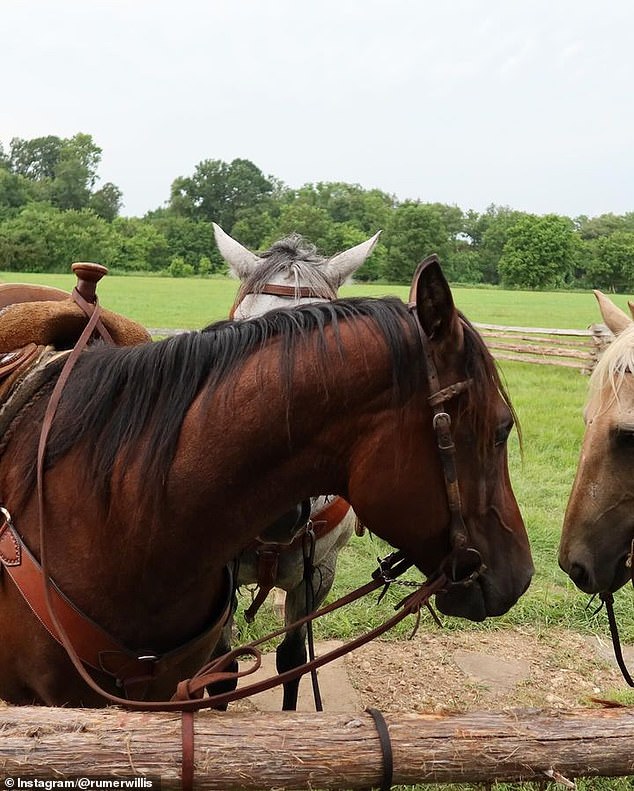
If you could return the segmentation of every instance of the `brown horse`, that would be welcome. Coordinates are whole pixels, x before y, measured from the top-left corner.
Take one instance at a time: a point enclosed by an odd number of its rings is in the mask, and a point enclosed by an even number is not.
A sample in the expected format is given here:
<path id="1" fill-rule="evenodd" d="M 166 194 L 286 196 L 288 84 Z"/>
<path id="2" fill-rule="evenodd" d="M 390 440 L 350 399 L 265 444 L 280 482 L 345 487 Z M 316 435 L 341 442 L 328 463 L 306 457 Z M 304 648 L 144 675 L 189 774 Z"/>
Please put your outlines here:
<path id="1" fill-rule="evenodd" d="M 484 563 L 475 577 L 436 595 L 440 611 L 474 620 L 505 613 L 527 589 L 533 572 L 529 543 L 507 473 L 506 442 L 514 420 L 489 351 L 470 324 L 457 311 L 436 258 L 421 264 L 413 286 L 413 309 L 396 299 L 351 299 L 272 312 L 248 321 L 218 323 L 204 330 L 130 348 L 94 347 L 80 356 L 61 397 L 46 450 L 42 503 L 47 568 L 58 592 L 51 603 L 60 620 L 70 621 L 68 599 L 91 620 L 77 639 L 76 649 L 108 692 L 157 699 L 171 696 L 176 680 L 189 675 L 210 656 L 226 615 L 231 586 L 226 567 L 276 517 L 312 495 L 329 491 L 346 497 L 368 528 L 401 550 L 424 574 L 433 575 L 467 541 Z M 0 697 L 15 703 L 101 705 L 104 701 L 78 677 L 64 650 L 32 611 L 9 576 L 30 552 L 39 559 L 41 549 L 35 468 L 40 430 L 50 390 L 62 368 L 59 360 L 38 374 L 43 380 L 4 435 L 0 483 L 4 519 L 0 533 L 10 539 L 1 556 L 4 567 L 0 595 Z M 97 650 L 85 633 L 104 633 L 104 647 Z M 455 530 L 461 513 L 465 529 Z"/>
<path id="2" fill-rule="evenodd" d="M 560 566 L 580 589 L 588 593 L 612 593 L 624 585 L 633 573 L 626 563 L 631 558 L 634 527 L 632 512 L 634 505 L 634 489 L 632 485 L 632 452 L 634 442 L 634 321 L 601 292 L 595 291 L 604 322 L 616 336 L 599 361 L 590 379 L 589 396 L 584 413 L 585 433 L 576 475 L 565 515 L 559 553 Z"/>

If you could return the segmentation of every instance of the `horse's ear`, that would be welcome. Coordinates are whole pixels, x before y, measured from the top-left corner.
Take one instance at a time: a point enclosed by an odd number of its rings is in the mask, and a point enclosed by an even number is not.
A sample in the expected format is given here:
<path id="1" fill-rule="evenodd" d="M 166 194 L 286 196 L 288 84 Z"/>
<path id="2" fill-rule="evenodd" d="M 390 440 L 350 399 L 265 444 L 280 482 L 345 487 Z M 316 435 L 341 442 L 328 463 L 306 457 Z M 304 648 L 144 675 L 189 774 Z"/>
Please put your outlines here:
<path id="1" fill-rule="evenodd" d="M 410 304 L 415 305 L 419 320 L 425 333 L 430 340 L 444 343 L 451 340 L 453 348 L 460 348 L 462 344 L 462 325 L 455 307 L 449 285 L 442 271 L 438 257 L 434 254 L 421 261 L 415 272 L 410 290 Z"/>
<path id="2" fill-rule="evenodd" d="M 231 270 L 240 280 L 244 280 L 249 276 L 260 261 L 257 255 L 246 248 L 226 233 L 220 226 L 213 222 L 212 224 L 215 238 L 218 249 L 224 260 L 229 266 Z"/>
<path id="3" fill-rule="evenodd" d="M 632 319 L 623 311 L 618 307 L 604 294 L 598 290 L 594 290 L 593 292 L 598 302 L 601 314 L 605 323 L 616 336 L 633 323 Z"/>
<path id="4" fill-rule="evenodd" d="M 375 246 L 381 233 L 380 230 L 370 238 L 359 244 L 330 258 L 323 268 L 324 275 L 336 291 L 366 260 L 371 253 Z"/>

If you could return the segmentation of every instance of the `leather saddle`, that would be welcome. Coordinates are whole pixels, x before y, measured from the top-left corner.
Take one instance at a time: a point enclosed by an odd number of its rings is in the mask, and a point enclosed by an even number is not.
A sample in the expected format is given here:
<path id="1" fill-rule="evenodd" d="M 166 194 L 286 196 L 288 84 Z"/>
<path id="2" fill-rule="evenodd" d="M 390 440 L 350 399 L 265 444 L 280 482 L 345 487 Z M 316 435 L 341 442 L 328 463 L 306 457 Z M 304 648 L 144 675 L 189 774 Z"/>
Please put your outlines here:
<path id="1" fill-rule="evenodd" d="M 59 289 L 46 286 L 8 283 L 0 285 L 0 354 L 12 353 L 33 343 L 39 346 L 49 346 L 59 351 L 72 348 L 86 325 L 87 315 L 71 294 Z M 138 323 L 111 311 L 103 309 L 101 321 L 116 345 L 133 345 L 151 340 L 149 333 Z M 78 279 L 76 290 L 87 302 L 94 303 L 96 299 L 96 283 L 108 272 L 105 266 L 88 263 L 75 263 L 72 268 Z"/>
<path id="2" fill-rule="evenodd" d="M 85 327 L 93 305 L 96 301 L 96 284 L 107 272 L 107 268 L 94 263 L 74 263 L 71 268 L 77 277 L 77 284 L 72 294 L 49 286 L 14 283 L 0 284 L 0 401 L 4 401 L 34 367 L 52 354 L 72 349 Z M 132 345 L 150 341 L 151 337 L 145 328 L 132 320 L 108 310 L 103 310 L 97 326 L 102 337 L 107 337 L 117 345 Z"/>

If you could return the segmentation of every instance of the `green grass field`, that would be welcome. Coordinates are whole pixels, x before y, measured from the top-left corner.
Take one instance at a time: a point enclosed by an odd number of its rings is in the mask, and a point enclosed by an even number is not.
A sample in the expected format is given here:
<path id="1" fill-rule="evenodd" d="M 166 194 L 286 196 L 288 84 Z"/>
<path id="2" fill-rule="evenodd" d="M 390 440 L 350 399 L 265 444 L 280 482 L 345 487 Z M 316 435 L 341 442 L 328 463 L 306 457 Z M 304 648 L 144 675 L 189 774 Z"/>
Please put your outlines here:
<path id="1" fill-rule="evenodd" d="M 108 276 L 99 284 L 98 291 L 102 305 L 135 319 L 149 327 L 165 327 L 194 329 L 226 317 L 237 291 L 238 281 L 224 277 L 176 279 L 170 277 Z M 584 328 L 600 319 L 596 301 L 591 293 L 541 292 L 506 291 L 493 288 L 478 288 L 456 287 L 453 291 L 456 305 L 474 322 L 536 327 Z M 74 275 L 52 275 L 0 272 L 0 282 L 42 283 L 69 290 L 75 283 Z M 342 287 L 341 297 L 362 295 L 380 297 L 393 294 L 407 300 L 409 288 L 405 286 L 357 284 Z M 613 301 L 627 311 L 627 297 L 617 294 Z"/>
<path id="2" fill-rule="evenodd" d="M 514 433 L 510 448 L 511 471 L 515 491 L 530 535 L 537 572 L 531 588 L 509 614 L 497 620 L 475 625 L 447 618 L 444 626 L 449 629 L 492 630 L 525 623 L 547 629 L 554 624 L 583 632 L 608 634 L 604 613 L 595 616 L 586 607 L 587 600 L 557 567 L 557 546 L 566 503 L 573 479 L 583 430 L 582 413 L 588 379 L 572 369 L 507 362 L 501 367 L 523 431 L 523 455 Z M 125 314 L 150 327 L 198 328 L 214 320 L 226 317 L 237 288 L 237 281 L 224 278 L 180 279 L 148 277 L 107 277 L 98 288 L 103 305 Z M 472 321 L 525 326 L 582 328 L 600 320 L 595 298 L 589 293 L 506 292 L 494 289 L 455 288 L 455 303 Z M 356 537 L 341 554 L 334 592 L 335 596 L 367 580 L 377 557 L 386 550 L 380 540 Z M 317 626 L 317 635 L 346 638 L 374 625 L 389 613 L 389 602 L 382 608 L 370 608 L 364 603 L 354 605 Z M 634 642 L 634 610 L 631 591 L 628 587 L 618 594 L 616 608 L 624 640 Z M 3 281 L 39 282 L 70 289 L 74 282 L 73 276 L 18 275 L 0 272 Z M 358 285 L 342 288 L 342 295 L 397 295 L 406 299 L 408 288 Z M 630 779 L 613 780 L 579 781 L 579 789 L 633 789 Z M 256 633 L 251 627 L 250 640 L 277 624 L 258 616 Z M 393 636 L 395 640 L 408 634 L 412 625 L 406 620 Z M 614 301 L 627 310 L 627 297 L 617 296 Z M 532 788 L 536 786 L 497 786 L 501 789 Z M 435 629 L 431 623 L 423 623 L 422 629 Z M 465 789 L 473 786 L 453 786 Z"/>

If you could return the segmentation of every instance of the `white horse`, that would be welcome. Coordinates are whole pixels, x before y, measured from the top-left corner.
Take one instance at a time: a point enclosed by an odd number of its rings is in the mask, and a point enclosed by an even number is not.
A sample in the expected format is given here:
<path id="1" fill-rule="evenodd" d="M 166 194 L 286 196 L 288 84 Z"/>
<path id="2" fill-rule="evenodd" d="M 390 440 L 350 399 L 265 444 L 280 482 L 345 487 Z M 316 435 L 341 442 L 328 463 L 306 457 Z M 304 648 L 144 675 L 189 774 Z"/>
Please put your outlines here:
<path id="1" fill-rule="evenodd" d="M 323 496 L 297 507 L 297 511 L 284 515 L 261 536 L 257 545 L 245 551 L 236 562 L 236 586 L 258 584 L 259 592 L 244 615 L 249 622 L 273 586 L 286 591 L 284 617 L 287 626 L 318 608 L 332 588 L 339 551 L 349 540 L 354 530 L 356 519 L 348 504 L 341 497 Z M 338 288 L 363 264 L 374 248 L 380 232 L 364 242 L 330 258 L 319 257 L 314 246 L 295 234 L 277 242 L 265 253 L 257 255 L 240 244 L 213 223 L 216 244 L 223 258 L 241 283 L 231 314 L 236 319 L 252 318 L 279 307 L 292 307 L 304 303 L 337 299 Z M 287 632 L 276 653 L 277 672 L 281 673 L 303 664 L 307 658 L 306 644 L 307 628 L 303 626 Z M 296 710 L 299 683 L 299 678 L 284 685 L 283 710 Z M 217 654 L 230 650 L 231 624 L 227 624 Z M 309 516 L 312 533 L 302 530 Z M 314 683 L 317 708 L 321 708 L 317 689 Z"/>

